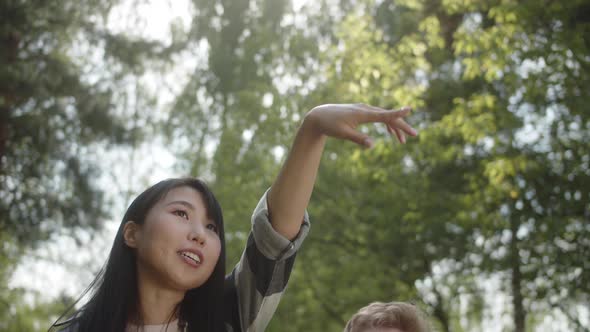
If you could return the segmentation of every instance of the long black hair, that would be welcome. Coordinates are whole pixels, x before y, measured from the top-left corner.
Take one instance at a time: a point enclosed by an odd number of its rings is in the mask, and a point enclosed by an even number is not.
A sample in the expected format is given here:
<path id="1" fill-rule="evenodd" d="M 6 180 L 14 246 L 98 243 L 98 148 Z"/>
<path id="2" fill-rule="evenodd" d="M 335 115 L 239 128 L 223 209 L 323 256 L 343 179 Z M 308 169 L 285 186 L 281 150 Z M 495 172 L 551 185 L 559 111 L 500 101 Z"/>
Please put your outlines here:
<path id="1" fill-rule="evenodd" d="M 71 314 L 69 319 L 62 321 L 66 311 L 53 325 L 50 331 L 55 327 L 78 332 L 96 332 L 101 331 L 124 332 L 130 317 L 137 317 L 140 323 L 143 317 L 139 317 L 136 257 L 135 251 L 124 243 L 123 229 L 126 222 L 132 220 L 142 225 L 150 209 L 172 189 L 187 186 L 196 190 L 201 194 L 207 209 L 207 215 L 217 224 L 221 245 L 220 255 L 214 270 L 208 280 L 200 287 L 188 290 L 178 307 L 176 308 L 179 320 L 187 323 L 187 331 L 224 331 L 223 320 L 223 294 L 225 270 L 225 240 L 221 207 L 214 195 L 204 182 L 195 178 L 177 178 L 164 180 L 152 186 L 139 195 L 130 205 L 122 220 L 107 261 L 90 285 L 78 300 L 70 307 L 69 311 L 87 292 L 91 291 L 90 300 L 82 307 Z"/>

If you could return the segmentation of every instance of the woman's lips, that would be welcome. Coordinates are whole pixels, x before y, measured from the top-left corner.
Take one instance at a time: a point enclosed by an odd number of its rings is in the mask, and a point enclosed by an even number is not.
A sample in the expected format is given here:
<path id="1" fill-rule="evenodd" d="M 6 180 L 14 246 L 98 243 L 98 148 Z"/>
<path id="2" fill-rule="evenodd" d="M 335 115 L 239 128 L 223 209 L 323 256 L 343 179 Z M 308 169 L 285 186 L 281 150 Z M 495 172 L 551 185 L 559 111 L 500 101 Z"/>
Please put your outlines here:
<path id="1" fill-rule="evenodd" d="M 182 258 L 184 262 L 195 268 L 200 266 L 203 262 L 203 257 L 201 253 L 197 250 L 183 250 L 179 252 L 180 257 Z"/>

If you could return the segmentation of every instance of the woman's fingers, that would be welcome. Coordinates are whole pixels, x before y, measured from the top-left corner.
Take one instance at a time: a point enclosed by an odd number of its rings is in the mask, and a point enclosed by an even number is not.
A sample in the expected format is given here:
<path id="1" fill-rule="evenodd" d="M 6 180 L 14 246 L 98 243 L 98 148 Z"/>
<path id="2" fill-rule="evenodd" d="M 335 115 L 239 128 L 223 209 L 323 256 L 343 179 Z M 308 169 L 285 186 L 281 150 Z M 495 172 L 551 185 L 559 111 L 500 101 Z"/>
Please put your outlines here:
<path id="1" fill-rule="evenodd" d="M 396 131 L 400 140 L 401 143 L 404 144 L 406 143 L 406 138 L 405 133 L 398 129 L 396 129 Z"/>
<path id="2" fill-rule="evenodd" d="M 367 148 L 371 148 L 373 145 L 373 140 L 367 135 L 352 128 L 347 127 L 342 134 L 344 138 L 352 141 L 358 144 Z"/>
<path id="3" fill-rule="evenodd" d="M 391 124 L 392 128 L 399 129 L 411 136 L 416 136 L 417 134 L 416 130 L 414 129 L 402 119 L 401 118 L 397 118 L 393 120 L 393 123 L 389 124 L 390 126 Z"/>
<path id="4" fill-rule="evenodd" d="M 373 109 L 368 112 L 373 112 L 373 122 L 382 122 L 391 127 L 391 129 L 401 129 L 402 132 L 398 132 L 401 134 L 405 133 L 411 136 L 416 136 L 417 134 L 416 130 L 412 128 L 409 124 L 407 124 L 403 118 L 409 114 L 412 108 L 405 106 L 398 110 L 390 111 L 379 109 L 375 107 L 369 106 Z M 401 142 L 401 137 L 405 137 L 405 135 L 399 135 L 398 138 Z"/>
<path id="5" fill-rule="evenodd" d="M 317 114 L 324 115 L 324 134 L 349 140 L 365 147 L 372 147 L 373 141 L 365 134 L 356 130 L 357 126 L 364 123 L 384 123 L 389 133 L 396 136 L 400 143 L 406 143 L 406 135 L 415 136 L 417 135 L 416 131 L 404 121 L 404 117 L 410 114 L 411 107 L 403 107 L 398 110 L 385 110 L 381 108 L 363 104 L 349 104 L 345 105 L 329 104 L 320 106 L 326 110 Z M 328 121 L 330 113 L 334 115 L 335 121 Z"/>
<path id="6" fill-rule="evenodd" d="M 411 108 L 407 106 L 405 106 L 398 110 L 386 110 L 378 107 L 362 104 L 354 104 L 353 107 L 360 111 L 361 117 L 360 122 L 363 123 L 376 122 L 380 122 L 389 124 L 410 114 Z"/>
<path id="7" fill-rule="evenodd" d="M 389 125 L 387 125 L 388 131 L 390 134 L 395 135 L 400 143 L 405 144 L 406 141 L 404 133 L 400 130 L 396 128 L 394 128 Z"/>
<path id="8" fill-rule="evenodd" d="M 403 144 L 406 143 L 406 135 L 415 136 L 417 135 L 416 130 L 411 127 L 403 118 L 409 114 L 411 110 L 411 107 L 405 106 L 398 110 L 385 110 L 378 107 L 362 104 L 355 104 L 353 107 L 360 111 L 361 117 L 360 123 L 382 122 L 386 125 L 389 133 L 396 136 L 399 142 Z"/>
<path id="9" fill-rule="evenodd" d="M 386 124 L 388 132 L 392 135 L 395 135 L 400 143 L 405 144 L 406 140 L 404 133 L 399 129 L 393 127 L 388 124 Z"/>

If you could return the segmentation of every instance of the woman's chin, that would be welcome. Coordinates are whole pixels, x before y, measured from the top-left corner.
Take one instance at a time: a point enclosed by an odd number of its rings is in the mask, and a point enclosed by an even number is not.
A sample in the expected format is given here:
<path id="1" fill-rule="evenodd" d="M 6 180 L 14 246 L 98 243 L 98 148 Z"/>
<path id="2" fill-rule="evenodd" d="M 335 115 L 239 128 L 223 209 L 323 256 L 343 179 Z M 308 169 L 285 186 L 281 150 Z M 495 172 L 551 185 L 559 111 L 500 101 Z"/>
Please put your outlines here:
<path id="1" fill-rule="evenodd" d="M 188 291 L 188 290 L 201 287 L 207 280 L 189 280 L 183 279 L 185 280 L 179 280 L 178 284 L 180 288 L 184 290 L 184 291 Z"/>

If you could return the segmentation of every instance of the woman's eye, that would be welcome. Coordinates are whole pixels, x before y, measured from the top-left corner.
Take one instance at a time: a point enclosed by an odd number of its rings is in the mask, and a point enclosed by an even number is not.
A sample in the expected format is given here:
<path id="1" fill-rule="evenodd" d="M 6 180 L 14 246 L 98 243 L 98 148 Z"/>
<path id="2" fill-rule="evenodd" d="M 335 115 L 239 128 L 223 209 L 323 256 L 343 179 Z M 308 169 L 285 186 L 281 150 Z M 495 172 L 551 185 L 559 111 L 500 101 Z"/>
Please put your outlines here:
<path id="1" fill-rule="evenodd" d="M 180 217 L 184 218 L 188 220 L 188 213 L 187 215 L 186 211 L 180 210 L 176 210 L 172 212 L 174 213 L 172 214 L 174 214 Z"/>
<path id="2" fill-rule="evenodd" d="M 209 224 L 205 227 L 207 227 L 207 229 L 214 231 L 217 235 L 218 233 L 218 227 L 214 224 Z"/>

